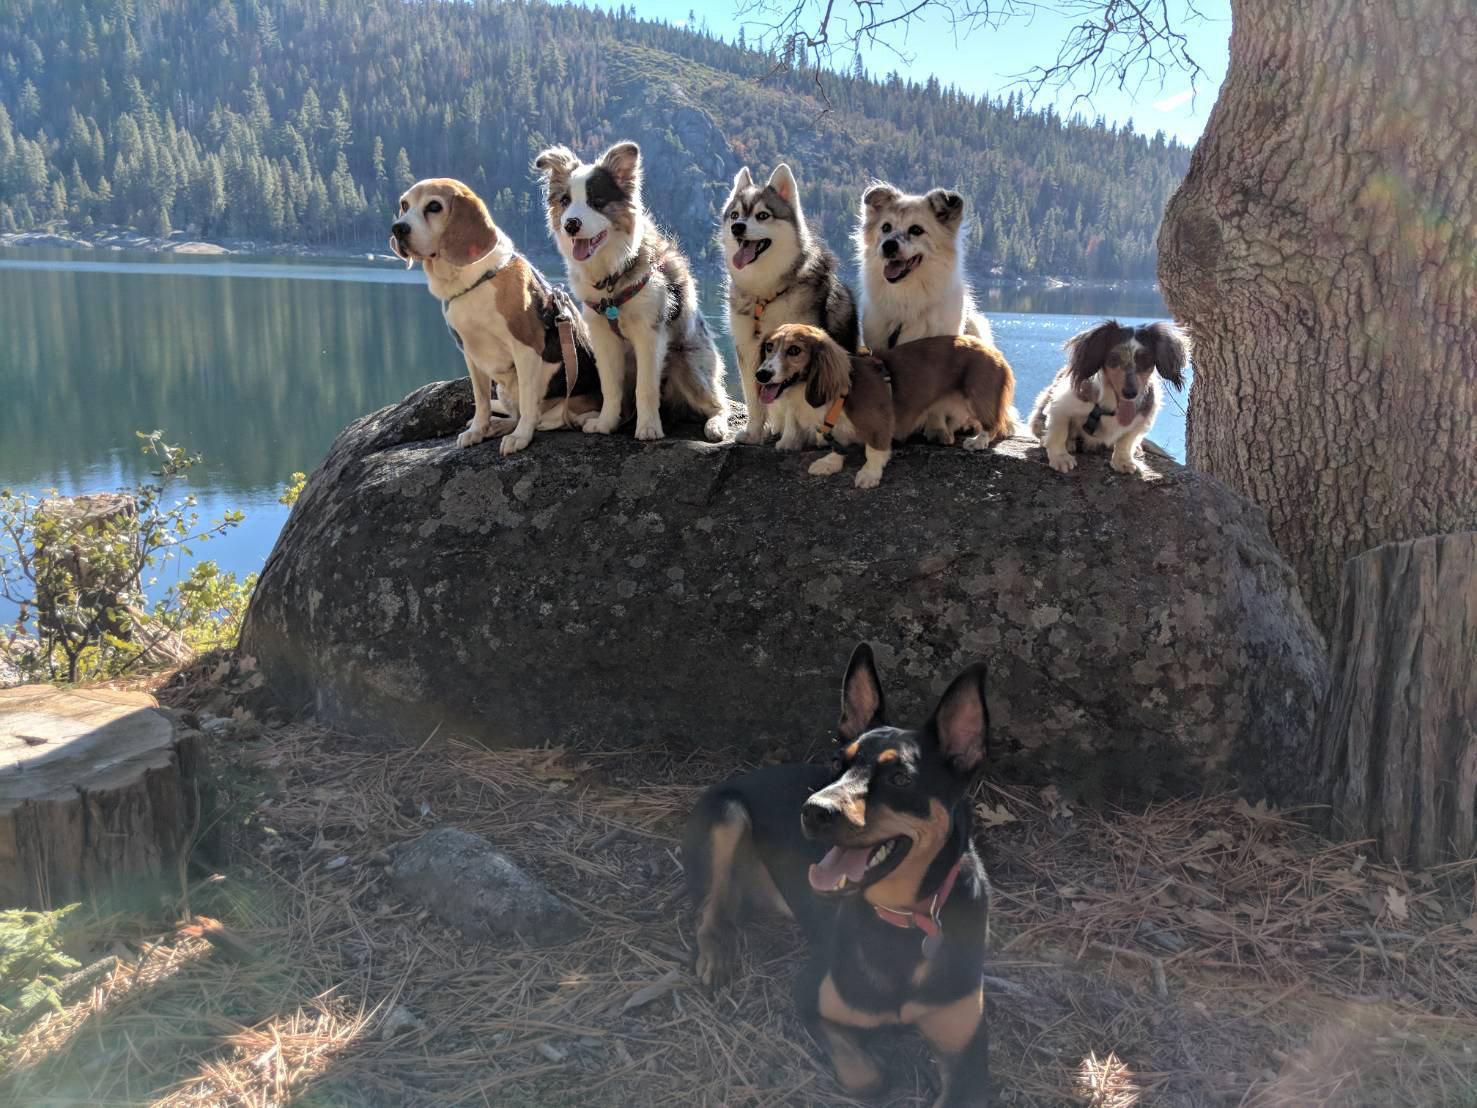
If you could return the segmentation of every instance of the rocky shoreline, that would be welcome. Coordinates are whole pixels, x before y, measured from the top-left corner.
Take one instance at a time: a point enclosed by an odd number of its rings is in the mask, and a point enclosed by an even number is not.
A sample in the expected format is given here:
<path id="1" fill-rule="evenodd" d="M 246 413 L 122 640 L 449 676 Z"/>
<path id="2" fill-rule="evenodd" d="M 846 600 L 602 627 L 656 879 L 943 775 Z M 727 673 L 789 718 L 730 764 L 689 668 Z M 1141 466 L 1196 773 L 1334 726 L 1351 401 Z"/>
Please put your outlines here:
<path id="1" fill-rule="evenodd" d="M 76 230 L 61 224 L 55 224 L 33 231 L 0 233 L 0 247 L 56 248 L 77 250 L 138 251 L 198 256 L 246 256 L 368 260 L 401 263 L 391 255 L 354 248 L 228 238 L 209 240 L 193 238 L 181 230 L 166 236 L 152 235 L 129 228 L 110 227 Z"/>

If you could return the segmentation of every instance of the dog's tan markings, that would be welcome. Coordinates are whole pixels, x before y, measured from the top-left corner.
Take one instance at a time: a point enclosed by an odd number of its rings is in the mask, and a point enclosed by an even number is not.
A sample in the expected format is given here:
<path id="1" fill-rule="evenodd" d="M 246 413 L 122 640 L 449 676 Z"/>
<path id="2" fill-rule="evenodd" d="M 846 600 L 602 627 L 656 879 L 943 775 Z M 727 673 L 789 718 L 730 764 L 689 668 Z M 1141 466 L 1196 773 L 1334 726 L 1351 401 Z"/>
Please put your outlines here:
<path id="1" fill-rule="evenodd" d="M 709 866 L 709 883 L 701 909 L 697 935 L 699 953 L 696 965 L 697 976 L 703 984 L 710 987 L 725 982 L 732 973 L 735 919 L 742 895 L 735 868 L 738 849 L 750 826 L 747 814 L 738 804 L 731 804 L 710 831 L 708 848 Z"/>
<path id="2" fill-rule="evenodd" d="M 926 871 L 948 834 L 950 826 L 950 812 L 938 799 L 930 799 L 928 817 L 921 818 L 889 810 L 887 819 L 869 828 L 880 833 L 880 837 L 906 836 L 912 840 L 912 845 L 903 861 L 888 875 L 865 889 L 863 895 L 868 902 L 895 908 L 913 904 L 919 899 L 919 886 Z"/>
<path id="3" fill-rule="evenodd" d="M 853 741 L 844 749 L 844 754 L 847 759 L 855 758 L 859 750 L 860 745 L 858 741 Z"/>
<path id="4" fill-rule="evenodd" d="M 520 257 L 514 257 L 492 280 L 495 292 L 497 309 L 515 340 L 525 346 L 538 351 L 543 351 L 545 338 L 533 294 L 535 286 L 526 262 Z"/>
<path id="5" fill-rule="evenodd" d="M 900 757 L 896 749 L 886 749 L 877 756 L 876 761 L 878 765 L 894 762 Z"/>
<path id="6" fill-rule="evenodd" d="M 828 974 L 821 984 L 818 996 L 819 1012 L 824 1019 L 846 1027 L 863 1028 L 872 1028 L 898 1023 L 899 1019 L 892 1013 L 869 1011 L 854 1008 L 840 996 L 833 978 Z"/>
<path id="7" fill-rule="evenodd" d="M 823 1020 L 819 1023 L 819 1028 L 828 1045 L 830 1057 L 839 1082 L 851 1094 L 866 1097 L 874 1095 L 882 1090 L 884 1082 L 883 1074 L 861 1044 L 850 1033 Z"/>
<path id="8" fill-rule="evenodd" d="M 975 1034 L 984 1014 L 983 989 L 977 988 L 958 999 L 940 1006 L 928 1006 L 917 1004 L 904 1004 L 902 1011 L 903 1022 L 915 1025 L 929 1042 L 934 1051 L 944 1059 L 955 1059 L 968 1045 Z"/>

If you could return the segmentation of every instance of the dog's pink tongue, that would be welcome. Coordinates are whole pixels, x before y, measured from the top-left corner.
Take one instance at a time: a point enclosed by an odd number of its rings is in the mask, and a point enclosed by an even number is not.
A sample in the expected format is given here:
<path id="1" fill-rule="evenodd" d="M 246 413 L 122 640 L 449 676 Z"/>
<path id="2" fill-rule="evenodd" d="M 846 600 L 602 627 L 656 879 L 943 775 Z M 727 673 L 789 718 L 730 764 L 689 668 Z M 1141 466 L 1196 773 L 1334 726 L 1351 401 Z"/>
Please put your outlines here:
<path id="1" fill-rule="evenodd" d="M 809 880 L 813 888 L 822 892 L 831 892 L 840 887 L 843 879 L 859 882 L 866 872 L 870 848 L 845 848 L 838 846 L 832 848 L 820 861 L 809 868 Z"/>
<path id="2" fill-rule="evenodd" d="M 759 394 L 759 398 L 762 404 L 767 405 L 772 404 L 778 397 L 780 390 L 780 385 L 777 383 L 769 383 L 760 385 Z"/>
<path id="3" fill-rule="evenodd" d="M 733 258 L 733 264 L 736 269 L 741 269 L 755 260 L 759 245 L 758 240 L 749 240 L 744 242 Z"/>
<path id="4" fill-rule="evenodd" d="M 577 238 L 573 240 L 573 250 L 576 260 L 582 261 L 587 260 L 593 253 L 593 240 L 586 238 Z"/>
<path id="5" fill-rule="evenodd" d="M 1127 427 L 1133 422 L 1137 415 L 1137 400 L 1124 400 L 1121 396 L 1116 411 L 1116 419 L 1121 426 Z"/>

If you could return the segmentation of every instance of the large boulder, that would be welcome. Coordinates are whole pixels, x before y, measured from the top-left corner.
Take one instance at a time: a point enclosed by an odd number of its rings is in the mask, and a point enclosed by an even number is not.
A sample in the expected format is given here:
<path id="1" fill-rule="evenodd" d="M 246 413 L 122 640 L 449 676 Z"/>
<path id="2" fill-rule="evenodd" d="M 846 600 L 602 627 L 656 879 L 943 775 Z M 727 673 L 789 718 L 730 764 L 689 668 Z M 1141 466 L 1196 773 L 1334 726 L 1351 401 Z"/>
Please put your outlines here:
<path id="1" fill-rule="evenodd" d="M 312 706 L 325 721 L 423 739 L 437 724 L 493 744 L 723 744 L 812 755 L 826 743 L 837 714 L 839 676 L 854 643 L 874 643 L 896 722 L 917 723 L 954 672 L 979 657 L 989 661 L 995 767 L 1036 780 L 1069 780 L 1089 792 L 1196 790 L 1240 780 L 1274 799 L 1298 795 L 1325 670 L 1323 647 L 1259 511 L 1218 483 L 1152 454 L 1153 481 L 1121 476 L 1095 455 L 1069 476 L 1051 472 L 1034 440 L 1011 440 L 985 455 L 921 444 L 899 449 L 876 491 L 853 488 L 854 456 L 844 476 L 820 479 L 805 472 L 815 455 L 673 437 L 656 444 L 574 433 L 541 433 L 527 451 L 503 459 L 494 443 L 458 450 L 451 439 L 472 413 L 466 381 L 435 383 L 347 428 L 308 483 L 263 571 L 241 638 L 283 705 Z"/>

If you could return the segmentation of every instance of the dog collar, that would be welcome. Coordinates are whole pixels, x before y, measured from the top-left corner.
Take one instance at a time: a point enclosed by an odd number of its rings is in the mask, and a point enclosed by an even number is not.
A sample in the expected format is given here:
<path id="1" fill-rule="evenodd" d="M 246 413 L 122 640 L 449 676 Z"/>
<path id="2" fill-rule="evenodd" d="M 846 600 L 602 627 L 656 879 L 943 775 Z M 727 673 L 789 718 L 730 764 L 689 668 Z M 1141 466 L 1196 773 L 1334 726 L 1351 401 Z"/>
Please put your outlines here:
<path id="1" fill-rule="evenodd" d="M 593 302 L 586 301 L 587 306 L 605 318 L 617 336 L 621 336 L 619 321 L 621 307 L 635 297 L 648 283 L 655 269 L 655 263 L 639 280 L 616 295 Z"/>
<path id="2" fill-rule="evenodd" d="M 511 255 L 501 264 L 484 272 L 478 279 L 461 291 L 452 295 L 442 302 L 443 312 L 451 302 L 468 294 L 481 285 L 492 279 L 513 260 L 519 256 L 515 253 Z"/>
<path id="3" fill-rule="evenodd" d="M 942 929 L 939 917 L 940 911 L 949 898 L 961 869 L 964 856 L 962 852 L 932 897 L 927 912 L 917 909 L 897 909 L 873 904 L 874 910 L 879 919 L 893 926 L 904 929 L 917 929 L 923 932 L 922 951 L 925 958 L 931 958 L 936 955 L 942 943 Z"/>

